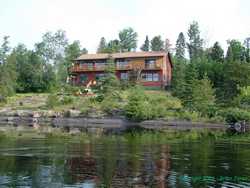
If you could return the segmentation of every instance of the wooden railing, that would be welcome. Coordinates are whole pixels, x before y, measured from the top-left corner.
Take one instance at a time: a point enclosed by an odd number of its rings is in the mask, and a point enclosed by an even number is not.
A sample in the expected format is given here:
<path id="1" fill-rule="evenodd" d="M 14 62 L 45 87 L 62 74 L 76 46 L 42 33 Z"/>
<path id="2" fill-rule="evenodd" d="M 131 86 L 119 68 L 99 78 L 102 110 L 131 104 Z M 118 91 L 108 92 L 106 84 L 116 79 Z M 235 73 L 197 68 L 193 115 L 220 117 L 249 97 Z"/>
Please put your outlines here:
<path id="1" fill-rule="evenodd" d="M 69 69 L 71 70 L 69 71 L 73 72 L 77 72 L 92 71 L 104 71 L 106 67 L 106 65 L 100 65 L 86 66 L 88 65 L 84 66 L 75 65 Z M 116 70 L 129 70 L 133 69 L 133 65 L 117 65 L 116 68 Z M 161 66 L 157 65 L 153 65 L 147 66 L 144 65 L 142 68 L 143 69 L 148 70 L 157 69 L 155 70 L 161 69 Z"/>

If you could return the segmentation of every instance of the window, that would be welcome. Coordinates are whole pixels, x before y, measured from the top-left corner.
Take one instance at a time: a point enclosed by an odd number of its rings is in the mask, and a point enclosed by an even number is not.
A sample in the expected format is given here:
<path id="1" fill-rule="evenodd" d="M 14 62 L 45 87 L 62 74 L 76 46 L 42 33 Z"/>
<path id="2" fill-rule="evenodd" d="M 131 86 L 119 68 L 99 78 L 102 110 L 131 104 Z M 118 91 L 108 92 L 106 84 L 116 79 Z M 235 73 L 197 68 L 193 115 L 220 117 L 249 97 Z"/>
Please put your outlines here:
<path id="1" fill-rule="evenodd" d="M 117 67 L 120 68 L 125 68 L 129 65 L 129 61 L 124 59 L 118 59 L 116 62 Z"/>
<path id="2" fill-rule="evenodd" d="M 87 81 L 88 80 L 88 76 L 85 74 L 81 74 L 80 77 L 80 83 L 83 83 Z"/>
<path id="3" fill-rule="evenodd" d="M 145 62 L 145 68 L 155 68 L 156 63 L 156 59 L 146 59 Z"/>
<path id="4" fill-rule="evenodd" d="M 80 68 L 87 69 L 85 68 L 92 70 L 93 68 L 93 62 L 89 61 L 81 61 L 80 64 Z"/>
<path id="5" fill-rule="evenodd" d="M 97 61 L 95 64 L 96 69 L 104 69 L 106 65 L 106 62 L 104 61 Z"/>
<path id="6" fill-rule="evenodd" d="M 126 72 L 122 72 L 120 75 L 120 79 L 123 80 L 128 80 L 128 73 Z"/>
<path id="7" fill-rule="evenodd" d="M 103 78 L 105 75 L 104 73 L 97 73 L 95 76 L 95 77 L 97 81 Z"/>
<path id="8" fill-rule="evenodd" d="M 160 80 L 159 75 L 158 73 L 142 73 L 142 77 L 141 75 L 143 81 L 159 81 Z"/>
<path id="9" fill-rule="evenodd" d="M 159 74 L 157 73 L 153 73 L 153 81 L 159 81 Z"/>

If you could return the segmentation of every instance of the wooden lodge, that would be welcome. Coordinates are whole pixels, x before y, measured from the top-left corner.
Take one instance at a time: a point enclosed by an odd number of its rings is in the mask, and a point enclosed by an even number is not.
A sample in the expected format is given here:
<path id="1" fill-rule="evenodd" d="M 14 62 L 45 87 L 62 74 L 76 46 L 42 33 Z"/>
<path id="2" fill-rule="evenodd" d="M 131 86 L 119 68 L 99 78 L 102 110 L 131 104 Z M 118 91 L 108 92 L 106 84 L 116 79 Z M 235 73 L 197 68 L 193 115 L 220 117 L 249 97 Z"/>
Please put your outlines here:
<path id="1" fill-rule="evenodd" d="M 87 86 L 94 85 L 101 77 L 105 76 L 105 68 L 107 64 L 107 59 L 112 58 L 115 62 L 116 74 L 117 78 L 124 81 L 129 80 L 130 71 L 139 70 L 139 82 L 144 86 L 165 88 L 170 85 L 172 76 L 172 68 L 173 68 L 170 55 L 165 52 L 125 52 L 123 53 L 116 53 L 110 54 L 106 53 L 94 54 L 84 54 L 74 60 L 74 63 L 70 70 L 71 75 L 70 80 L 73 85 L 82 85 Z"/>

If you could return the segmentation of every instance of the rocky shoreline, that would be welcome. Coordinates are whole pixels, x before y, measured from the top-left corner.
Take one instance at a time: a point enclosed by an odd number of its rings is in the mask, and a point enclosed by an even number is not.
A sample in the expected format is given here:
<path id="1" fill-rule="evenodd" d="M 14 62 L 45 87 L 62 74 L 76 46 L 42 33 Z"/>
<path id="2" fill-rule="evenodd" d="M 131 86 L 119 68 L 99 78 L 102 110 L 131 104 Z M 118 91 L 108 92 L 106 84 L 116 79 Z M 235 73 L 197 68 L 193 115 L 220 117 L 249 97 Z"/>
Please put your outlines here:
<path id="1" fill-rule="evenodd" d="M 19 125 L 39 127 L 42 126 L 47 125 L 58 128 L 69 129 L 96 129 L 121 131 L 136 127 L 149 130 L 161 130 L 165 129 L 182 130 L 190 130 L 194 129 L 199 130 L 207 129 L 212 130 L 226 131 L 228 125 L 222 124 L 207 123 L 173 120 L 151 120 L 139 122 L 132 122 L 127 120 L 123 117 L 115 116 L 117 117 L 105 117 L 85 116 L 81 115 L 80 111 L 74 110 L 68 110 L 62 113 L 57 112 L 49 110 L 38 111 L 28 110 L 10 110 L 6 109 L 0 111 L 0 126 L 7 126 L 9 125 L 14 126 L 21 126 Z M 246 128 L 249 129 L 249 126 Z"/>

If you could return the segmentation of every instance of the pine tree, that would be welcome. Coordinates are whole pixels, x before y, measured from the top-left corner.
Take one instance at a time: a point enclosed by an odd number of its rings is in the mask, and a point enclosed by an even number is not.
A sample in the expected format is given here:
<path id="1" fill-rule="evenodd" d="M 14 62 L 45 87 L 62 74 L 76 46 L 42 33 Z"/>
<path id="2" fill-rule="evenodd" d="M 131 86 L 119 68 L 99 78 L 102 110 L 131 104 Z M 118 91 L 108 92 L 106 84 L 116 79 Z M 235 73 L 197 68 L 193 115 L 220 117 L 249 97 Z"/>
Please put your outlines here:
<path id="1" fill-rule="evenodd" d="M 185 59 L 185 52 L 186 46 L 185 37 L 183 33 L 181 33 L 183 32 L 179 33 L 178 38 L 176 42 L 176 53 L 175 55 L 177 59 L 181 59 L 181 60 Z"/>
<path id="2" fill-rule="evenodd" d="M 150 49 L 150 43 L 147 35 L 146 38 L 143 45 L 142 45 L 140 49 L 143 51 L 149 51 Z"/>
<path id="3" fill-rule="evenodd" d="M 197 81 L 195 85 L 193 85 L 193 88 L 191 96 L 192 105 L 192 109 L 193 109 L 204 114 L 206 113 L 207 109 L 215 104 L 215 100 L 214 89 L 213 89 L 210 81 L 206 75 L 205 76 L 203 79 Z"/>
<path id="4" fill-rule="evenodd" d="M 200 32 L 198 22 L 195 22 L 195 21 L 191 24 L 190 25 L 188 30 L 189 42 L 188 44 L 187 44 L 189 52 L 190 59 L 193 60 L 201 56 L 203 48 L 203 39 L 201 39 L 200 34 Z"/>
<path id="5" fill-rule="evenodd" d="M 245 53 L 245 49 L 243 45 L 242 45 L 240 41 L 234 40 L 230 40 L 229 42 L 228 40 L 229 48 L 228 46 L 227 56 L 227 60 L 230 61 L 240 61 L 242 62 L 246 60 Z"/>
<path id="6" fill-rule="evenodd" d="M 211 53 L 208 55 L 212 58 L 211 59 L 217 62 L 223 62 L 224 60 L 224 52 L 222 48 L 218 42 L 215 42 L 211 50 Z"/>
<path id="7" fill-rule="evenodd" d="M 162 40 L 160 35 L 156 36 L 151 40 L 151 50 L 154 51 L 163 51 L 164 49 L 164 42 Z"/>
<path id="8" fill-rule="evenodd" d="M 97 53 L 105 53 L 107 50 L 107 46 L 106 39 L 103 37 L 102 37 L 99 44 L 97 51 Z"/>
<path id="9" fill-rule="evenodd" d="M 183 94 L 181 98 L 185 107 L 191 108 L 192 106 L 192 95 L 194 86 L 197 84 L 198 78 L 198 72 L 196 67 L 194 63 L 190 63 L 185 70 L 185 81 L 184 86 L 185 88 Z"/>
<path id="10" fill-rule="evenodd" d="M 119 32 L 119 36 L 121 51 L 124 52 L 128 51 L 135 50 L 137 46 L 137 40 L 138 34 L 130 27 L 128 28 L 126 28 Z"/>
<path id="11" fill-rule="evenodd" d="M 171 41 L 167 38 L 165 40 L 164 48 L 165 52 L 169 53 L 167 52 L 171 53 L 172 49 L 171 46 L 173 45 L 169 42 Z"/>

